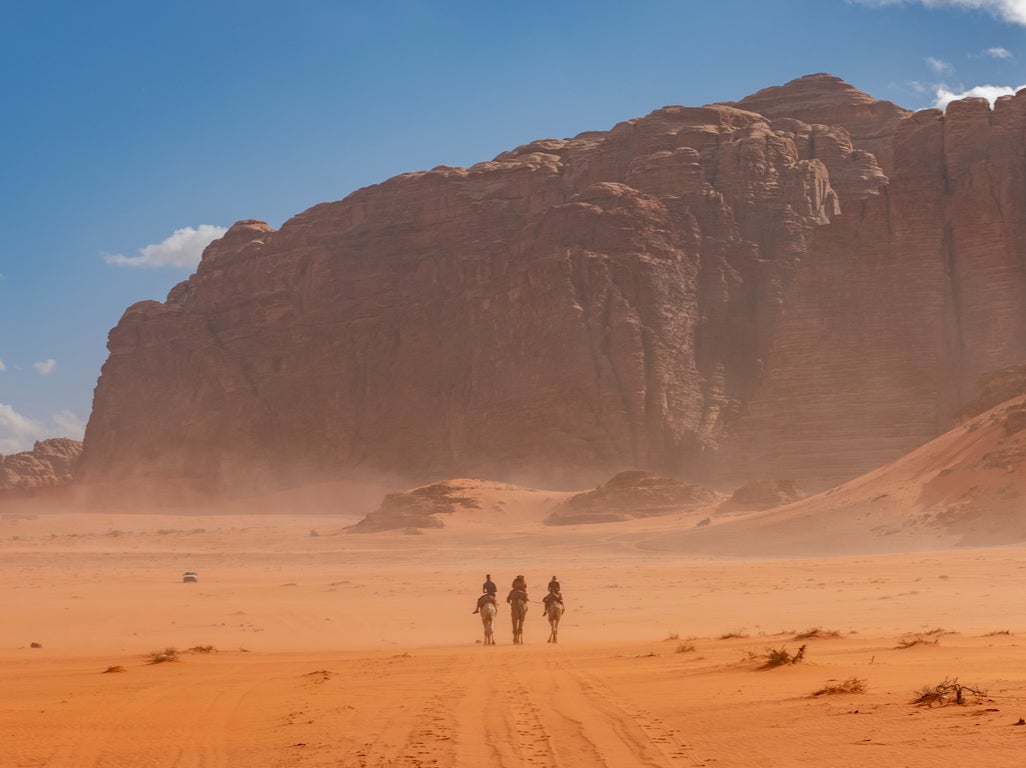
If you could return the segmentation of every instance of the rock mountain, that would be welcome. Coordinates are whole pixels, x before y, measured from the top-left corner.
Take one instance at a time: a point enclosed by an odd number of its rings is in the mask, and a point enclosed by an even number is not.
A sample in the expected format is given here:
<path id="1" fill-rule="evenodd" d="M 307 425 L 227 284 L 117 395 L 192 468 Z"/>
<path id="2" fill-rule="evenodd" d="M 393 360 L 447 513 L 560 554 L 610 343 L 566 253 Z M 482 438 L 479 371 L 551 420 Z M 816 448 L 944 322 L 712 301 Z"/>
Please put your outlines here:
<path id="1" fill-rule="evenodd" d="M 883 464 L 948 429 L 982 374 L 1026 361 L 1026 92 L 996 101 L 969 99 L 913 114 L 822 73 L 762 91 L 738 102 L 663 108 L 605 131 L 534 141 L 478 165 L 405 174 L 304 211 L 276 230 L 261 221 L 241 221 L 208 247 L 195 274 L 159 301 L 134 304 L 111 332 L 77 478 L 195 478 L 237 492 L 375 472 L 411 483 L 463 475 L 578 488 L 632 467 L 720 487 L 759 477 L 791 477 L 814 490 Z"/>

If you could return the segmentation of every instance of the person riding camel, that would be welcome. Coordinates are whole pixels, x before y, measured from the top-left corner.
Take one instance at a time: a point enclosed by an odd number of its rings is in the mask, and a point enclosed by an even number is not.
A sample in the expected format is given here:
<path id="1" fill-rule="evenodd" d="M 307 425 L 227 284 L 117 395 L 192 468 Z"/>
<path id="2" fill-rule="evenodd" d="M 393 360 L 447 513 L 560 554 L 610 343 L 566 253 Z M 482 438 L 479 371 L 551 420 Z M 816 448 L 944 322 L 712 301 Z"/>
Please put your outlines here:
<path id="1" fill-rule="evenodd" d="M 563 605 L 564 601 L 562 596 L 560 583 L 554 575 L 548 585 L 548 591 L 546 595 L 543 599 L 544 607 L 547 612 L 550 602 L 554 600 Z"/>
<path id="2" fill-rule="evenodd" d="M 476 608 L 472 613 L 477 614 L 485 604 L 490 601 L 493 605 L 497 605 L 496 599 L 497 587 L 491 579 L 490 574 L 486 574 L 486 579 L 482 586 L 482 594 L 478 599 Z"/>
<path id="3" fill-rule="evenodd" d="M 518 575 L 513 581 L 511 590 L 506 598 L 506 602 L 510 603 L 515 599 L 521 600 L 525 603 L 528 601 L 526 580 L 523 575 Z"/>

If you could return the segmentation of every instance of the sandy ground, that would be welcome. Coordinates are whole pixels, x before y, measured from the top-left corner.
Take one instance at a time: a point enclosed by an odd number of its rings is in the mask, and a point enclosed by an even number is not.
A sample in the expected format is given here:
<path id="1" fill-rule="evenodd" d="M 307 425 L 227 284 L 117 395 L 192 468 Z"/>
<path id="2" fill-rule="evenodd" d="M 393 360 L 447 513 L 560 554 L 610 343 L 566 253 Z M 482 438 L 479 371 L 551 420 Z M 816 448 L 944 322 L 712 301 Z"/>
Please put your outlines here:
<path id="1" fill-rule="evenodd" d="M 974 548 L 823 558 L 727 557 L 673 550 L 674 535 L 691 520 L 667 519 L 557 528 L 539 525 L 559 494 L 529 491 L 496 495 L 482 488 L 482 509 L 454 514 L 440 531 L 351 535 L 340 532 L 357 517 L 313 512 L 242 514 L 236 507 L 163 513 L 52 513 L 25 505 L 0 508 L 0 557 L 5 581 L 0 643 L 0 760 L 1 768 L 351 766 L 850 766 L 1023 765 L 1026 711 L 1026 548 Z M 526 576 L 536 601 L 552 574 L 562 580 L 568 608 L 553 646 L 538 602 L 531 605 L 523 646 L 512 645 L 508 608 L 499 609 L 496 646 L 482 646 L 482 623 L 471 612 L 486 571 L 505 589 L 518 572 Z M 986 694 L 966 693 L 965 704 L 925 707 L 911 703 L 920 690 L 953 678 Z M 769 650 L 795 652 L 806 645 L 801 663 L 762 670 Z M 864 693 L 812 695 L 829 685 L 855 678 Z M 150 663 L 153 654 L 170 647 L 180 652 L 176 661 Z M 199 571 L 199 584 L 181 583 L 185 570 Z"/>

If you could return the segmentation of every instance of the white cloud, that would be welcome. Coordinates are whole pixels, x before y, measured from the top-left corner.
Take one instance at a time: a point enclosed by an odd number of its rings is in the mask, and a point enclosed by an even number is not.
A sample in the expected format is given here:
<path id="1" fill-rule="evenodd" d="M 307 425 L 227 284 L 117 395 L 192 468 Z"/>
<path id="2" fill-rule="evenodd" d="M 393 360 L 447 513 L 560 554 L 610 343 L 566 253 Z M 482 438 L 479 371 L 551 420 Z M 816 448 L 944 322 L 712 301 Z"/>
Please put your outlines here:
<path id="1" fill-rule="evenodd" d="M 983 53 L 983 55 L 998 59 L 1012 59 L 1013 57 L 1012 53 L 1003 47 L 994 47 L 986 49 Z"/>
<path id="2" fill-rule="evenodd" d="M 85 422 L 76 414 L 66 409 L 52 416 L 50 425 L 19 414 L 10 404 L 0 403 L 0 455 L 7 455 L 31 450 L 36 441 L 56 437 L 66 437 L 78 440 L 84 438 Z"/>
<path id="3" fill-rule="evenodd" d="M 45 432 L 45 425 L 21 415 L 12 406 L 0 402 L 0 454 L 8 454 L 30 449 L 32 444 L 39 435 Z"/>
<path id="4" fill-rule="evenodd" d="M 199 264 L 202 253 L 206 246 L 226 233 L 227 228 L 214 225 L 204 224 L 197 228 L 189 227 L 179 229 L 160 243 L 147 245 L 138 250 L 139 255 L 128 257 L 121 254 L 101 254 L 108 264 L 116 266 L 153 268 L 166 267 L 193 269 Z"/>
<path id="5" fill-rule="evenodd" d="M 914 3 L 916 2 L 928 8 L 947 7 L 955 7 L 972 10 L 982 10 L 1006 22 L 1026 26 L 1026 0 L 848 0 L 871 6 L 879 6 Z"/>
<path id="6" fill-rule="evenodd" d="M 56 369 L 57 362 L 52 358 L 45 361 L 33 363 L 33 366 L 40 375 L 48 375 Z"/>
<path id="7" fill-rule="evenodd" d="M 1015 88 L 1004 86 L 983 85 L 974 87 L 957 93 L 950 90 L 945 86 L 941 85 L 936 88 L 936 97 L 933 106 L 943 110 L 952 101 L 973 97 L 979 97 L 986 98 L 992 105 L 997 98 L 1007 95 L 1012 95 L 1026 86 L 1022 85 Z"/>
<path id="8" fill-rule="evenodd" d="M 81 440 L 84 436 L 86 425 L 86 421 L 70 410 L 63 410 L 52 416 L 52 421 L 55 433 L 58 436 L 71 438 L 77 440 Z"/>
<path id="9" fill-rule="evenodd" d="M 948 63 L 940 59 L 930 56 L 929 56 L 924 59 L 933 71 L 939 74 L 952 73 L 954 72 L 954 68 Z"/>

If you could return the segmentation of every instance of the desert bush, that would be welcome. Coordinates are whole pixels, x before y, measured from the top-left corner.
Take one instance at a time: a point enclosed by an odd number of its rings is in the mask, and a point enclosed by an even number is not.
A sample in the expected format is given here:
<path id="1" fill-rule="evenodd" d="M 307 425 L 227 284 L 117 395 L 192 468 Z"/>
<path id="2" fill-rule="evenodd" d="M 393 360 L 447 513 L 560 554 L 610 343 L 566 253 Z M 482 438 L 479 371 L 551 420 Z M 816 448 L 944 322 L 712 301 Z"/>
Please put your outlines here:
<path id="1" fill-rule="evenodd" d="M 742 631 L 736 631 L 720 635 L 718 639 L 722 640 L 735 639 L 744 639 L 750 636 Z"/>
<path id="2" fill-rule="evenodd" d="M 921 645 L 933 646 L 939 644 L 939 638 L 930 639 L 920 636 L 912 636 L 914 637 L 903 638 L 899 640 L 897 648 L 900 649 L 905 649 Z"/>
<path id="3" fill-rule="evenodd" d="M 787 665 L 793 665 L 802 661 L 804 657 L 806 646 L 802 644 L 793 656 L 786 649 L 782 647 L 778 649 L 768 649 L 763 656 L 765 661 L 761 668 L 764 669 L 774 668 Z"/>
<path id="4" fill-rule="evenodd" d="M 686 642 L 679 643 L 676 649 L 676 653 L 687 653 L 695 651 L 695 643 L 688 641 L 684 641 Z"/>
<path id="5" fill-rule="evenodd" d="M 912 703 L 921 706 L 931 707 L 935 706 L 943 706 L 951 704 L 961 705 L 965 703 L 966 693 L 971 694 L 978 699 L 985 697 L 986 692 L 975 687 L 960 684 L 957 678 L 946 679 L 935 686 L 924 686 L 917 691 Z"/>
<path id="6" fill-rule="evenodd" d="M 213 653 L 216 649 L 211 645 L 206 645 L 204 646 L 195 646 L 187 650 L 191 653 Z"/>
<path id="7" fill-rule="evenodd" d="M 825 686 L 812 694 L 812 696 L 852 694 L 860 694 L 865 692 L 866 681 L 853 677 L 843 681 L 829 680 Z"/>
<path id="8" fill-rule="evenodd" d="M 175 647 L 168 647 L 161 651 L 155 651 L 149 654 L 148 659 L 148 663 L 155 664 L 171 661 L 177 661 L 180 655 Z"/>
<path id="9" fill-rule="evenodd" d="M 827 639 L 842 638 L 842 633 L 835 630 L 825 630 L 818 628 L 814 628 L 795 635 L 794 640 L 819 639 Z"/>

